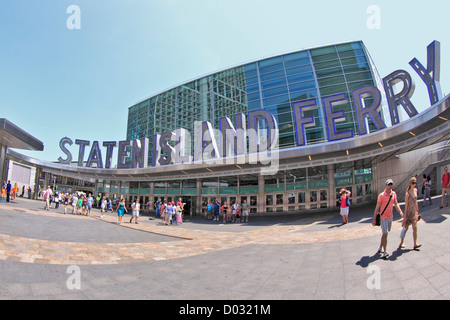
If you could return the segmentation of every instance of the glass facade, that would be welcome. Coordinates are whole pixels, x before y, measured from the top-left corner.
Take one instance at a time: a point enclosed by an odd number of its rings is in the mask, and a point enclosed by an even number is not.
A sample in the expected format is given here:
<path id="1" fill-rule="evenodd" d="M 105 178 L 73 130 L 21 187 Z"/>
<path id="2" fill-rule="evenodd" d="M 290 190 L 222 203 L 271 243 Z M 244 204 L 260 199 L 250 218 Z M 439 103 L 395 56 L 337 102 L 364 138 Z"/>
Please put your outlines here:
<path id="1" fill-rule="evenodd" d="M 322 97 L 343 93 L 347 94 L 347 103 L 333 107 L 335 112 L 343 111 L 346 120 L 336 123 L 336 133 L 352 130 L 356 136 L 358 129 L 352 99 L 351 91 L 367 85 L 376 85 L 376 72 L 363 43 L 359 41 L 326 46 L 277 56 L 221 71 L 184 84 L 156 95 L 129 108 L 127 131 L 127 139 L 131 140 L 148 137 L 150 141 L 149 150 L 149 159 L 151 159 L 153 147 L 152 137 L 165 131 L 183 128 L 193 133 L 195 121 L 209 121 L 215 128 L 219 128 L 219 119 L 226 116 L 234 123 L 234 115 L 238 113 L 247 114 L 249 110 L 264 109 L 272 113 L 278 122 L 279 132 L 279 148 L 296 147 L 293 104 L 312 98 L 317 98 L 318 107 L 303 112 L 305 117 L 313 117 L 315 126 L 306 128 L 305 145 L 327 142 L 324 116 L 321 107 Z M 369 131 L 376 130 L 375 125 L 368 119 Z"/>
<path id="2" fill-rule="evenodd" d="M 221 117 L 228 117 L 235 126 L 234 115 L 260 109 L 268 110 L 277 120 L 279 131 L 279 149 L 297 147 L 294 108 L 296 104 L 315 98 L 318 106 L 303 109 L 303 117 L 313 117 L 314 126 L 305 127 L 305 146 L 326 142 L 328 138 L 322 101 L 324 97 L 345 93 L 347 97 L 346 103 L 333 106 L 333 112 L 342 112 L 345 118 L 335 124 L 336 133 L 351 131 L 357 136 L 358 130 L 351 91 L 369 85 L 379 87 L 378 74 L 363 43 L 358 41 L 323 46 L 280 55 L 234 67 L 199 78 L 157 94 L 129 108 L 127 131 L 127 140 L 149 138 L 149 163 L 152 159 L 153 135 L 181 128 L 193 132 L 196 122 L 208 121 L 218 130 Z M 181 197 L 189 206 L 192 214 L 205 214 L 208 202 L 217 199 L 221 202 L 247 201 L 250 205 L 250 213 L 266 214 L 286 212 L 295 213 L 312 210 L 333 210 L 341 188 L 352 190 L 352 202 L 358 204 L 372 201 L 372 170 L 371 158 L 343 163 L 294 168 L 278 171 L 275 175 L 265 176 L 245 171 L 241 174 L 231 174 L 219 177 L 208 177 L 194 178 L 185 172 L 176 181 L 152 181 L 151 177 L 146 181 L 98 181 L 96 192 L 112 197 L 124 197 L 129 200 L 136 196 L 152 206 L 157 198 L 173 201 Z M 367 119 L 370 133 L 377 128 Z M 372 102 L 367 99 L 366 106 Z"/>
<path id="3" fill-rule="evenodd" d="M 190 203 L 191 215 L 206 214 L 208 202 L 212 203 L 217 199 L 222 203 L 232 203 L 236 201 L 243 203 L 245 199 L 250 205 L 249 214 L 265 214 L 298 213 L 321 210 L 334 210 L 336 201 L 339 197 L 339 191 L 343 188 L 352 191 L 351 200 L 353 204 L 369 203 L 373 201 L 372 191 L 373 187 L 372 163 L 370 159 L 366 159 L 338 164 L 278 171 L 276 175 L 266 176 L 255 174 L 246 174 L 193 179 L 181 177 L 177 180 L 165 181 L 133 181 L 103 180 L 99 179 L 94 183 L 87 183 L 80 180 L 73 185 L 75 180 L 48 174 L 43 178 L 49 182 L 55 181 L 58 190 L 63 192 L 68 190 L 89 192 L 113 199 L 125 198 L 128 206 L 138 197 L 142 203 L 150 205 L 150 211 L 157 198 L 169 201 L 175 201 L 182 197 L 183 202 Z"/>

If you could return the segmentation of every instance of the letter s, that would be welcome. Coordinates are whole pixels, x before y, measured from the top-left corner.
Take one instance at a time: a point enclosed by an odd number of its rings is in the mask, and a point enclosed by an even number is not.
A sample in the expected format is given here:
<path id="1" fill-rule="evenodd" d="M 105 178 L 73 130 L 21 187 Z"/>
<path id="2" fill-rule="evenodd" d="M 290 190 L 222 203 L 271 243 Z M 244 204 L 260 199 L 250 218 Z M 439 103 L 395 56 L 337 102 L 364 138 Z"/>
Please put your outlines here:
<path id="1" fill-rule="evenodd" d="M 64 146 L 67 144 L 72 145 L 73 143 L 73 142 L 70 138 L 66 137 L 65 137 L 60 140 L 60 144 L 59 145 L 61 149 L 67 156 L 66 160 L 60 157 L 58 159 L 59 163 L 64 164 L 70 164 L 72 161 L 72 155 L 70 151 Z"/>

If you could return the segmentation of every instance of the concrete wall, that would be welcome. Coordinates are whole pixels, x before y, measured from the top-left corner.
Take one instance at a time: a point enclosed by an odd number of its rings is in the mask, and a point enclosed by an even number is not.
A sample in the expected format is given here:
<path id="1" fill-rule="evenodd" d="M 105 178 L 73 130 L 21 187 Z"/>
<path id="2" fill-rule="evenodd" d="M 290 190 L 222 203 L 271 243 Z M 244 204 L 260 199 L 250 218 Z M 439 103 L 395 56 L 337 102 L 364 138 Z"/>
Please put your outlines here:
<path id="1" fill-rule="evenodd" d="M 431 154 L 431 158 L 426 160 L 426 165 L 428 165 L 439 160 L 438 157 L 438 153 L 432 152 L 444 144 L 437 144 L 421 148 L 421 149 L 398 155 L 394 155 L 387 160 L 382 162 L 377 162 L 376 169 L 376 183 L 377 193 L 382 192 L 385 188 L 385 181 L 389 178 L 394 181 L 394 191 L 398 185 L 406 178 L 408 179 L 417 174 L 418 176 L 418 185 L 421 186 L 422 176 L 422 172 L 410 172 L 424 157 Z M 440 180 L 442 176 L 440 172 L 440 168 L 438 168 L 437 177 L 431 180 L 437 190 L 440 190 Z"/>

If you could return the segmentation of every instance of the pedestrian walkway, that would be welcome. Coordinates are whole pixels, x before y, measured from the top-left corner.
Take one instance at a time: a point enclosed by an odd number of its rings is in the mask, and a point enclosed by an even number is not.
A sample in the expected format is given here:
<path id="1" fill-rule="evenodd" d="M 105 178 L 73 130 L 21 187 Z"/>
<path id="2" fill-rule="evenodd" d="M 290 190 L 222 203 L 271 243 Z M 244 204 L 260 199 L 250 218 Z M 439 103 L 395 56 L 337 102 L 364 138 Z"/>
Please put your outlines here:
<path id="1" fill-rule="evenodd" d="M 76 242 L 64 241 L 53 241 L 42 239 L 19 237 L 6 234 L 0 234 L 1 245 L 0 252 L 0 259 L 14 259 L 20 262 L 58 264 L 114 264 L 179 258 L 239 247 L 251 244 L 295 244 L 329 242 L 355 239 L 363 237 L 376 235 L 379 231 L 369 223 L 356 223 L 350 227 L 341 227 L 339 222 L 333 227 L 321 228 L 316 227 L 324 221 L 313 217 L 300 219 L 296 217 L 284 217 L 280 219 L 276 217 L 261 217 L 253 218 L 255 225 L 245 223 L 239 224 L 223 224 L 198 218 L 193 221 L 186 222 L 181 226 L 173 225 L 168 227 L 159 220 L 150 220 L 146 217 L 142 217 L 139 224 L 127 223 L 127 219 L 119 226 L 141 231 L 165 237 L 162 241 L 143 241 L 135 243 L 124 249 L 122 243 L 122 239 L 112 242 L 104 243 L 96 243 L 80 241 Z M 89 217 L 82 215 L 63 214 L 63 208 L 55 209 L 48 211 L 36 209 L 37 203 L 25 204 L 26 200 L 19 201 L 20 209 L 17 205 L 11 209 L 20 212 L 55 218 L 75 220 L 95 219 L 101 222 L 116 224 L 117 220 L 116 214 L 110 213 L 101 218 L 99 210 L 94 210 Z M 6 203 L 0 206 L 1 211 L 9 209 Z M 400 223 L 394 224 L 394 230 L 401 229 Z M 14 246 L 16 250 L 5 250 Z M 179 240 L 175 243 L 168 240 Z"/>
<path id="2" fill-rule="evenodd" d="M 400 215 L 394 223 L 388 244 L 391 256 L 383 261 L 376 253 L 379 244 L 380 228 L 370 225 L 374 207 L 351 208 L 348 225 L 342 225 L 338 212 L 292 216 L 252 217 L 249 223 L 224 224 L 199 217 L 187 218 L 181 226 L 166 226 L 160 220 L 141 217 L 138 224 L 128 223 L 130 215 L 125 215 L 122 224 L 118 226 L 116 213 L 108 213 L 101 219 L 99 210 L 94 209 L 90 216 L 65 214 L 63 208 L 43 210 L 42 202 L 19 198 L 11 203 L 0 203 L 0 290 L 0 298 L 45 298 L 116 299 L 115 295 L 125 288 L 130 291 L 129 299 L 235 299 L 237 295 L 246 299 L 350 299 L 355 298 L 384 299 L 390 295 L 395 299 L 410 298 L 449 299 L 450 294 L 450 225 L 448 221 L 449 207 L 439 209 L 440 197 L 432 205 L 421 209 L 422 219 L 419 224 L 419 240 L 423 245 L 419 252 L 412 250 L 412 234 L 407 234 L 405 250 L 396 250 L 401 228 Z M 67 288 L 67 268 L 74 265 L 81 268 L 84 289 L 72 291 Z M 368 289 L 367 280 L 374 265 L 381 271 L 381 289 Z M 38 276 L 32 280 L 28 273 Z"/>

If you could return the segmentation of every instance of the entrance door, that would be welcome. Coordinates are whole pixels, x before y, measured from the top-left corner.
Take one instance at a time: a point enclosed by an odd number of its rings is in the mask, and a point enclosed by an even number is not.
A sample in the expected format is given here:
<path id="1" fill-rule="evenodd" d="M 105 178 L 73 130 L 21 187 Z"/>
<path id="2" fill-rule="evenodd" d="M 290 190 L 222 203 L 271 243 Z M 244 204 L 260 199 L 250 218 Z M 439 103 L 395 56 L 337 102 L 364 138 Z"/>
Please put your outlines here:
<path id="1" fill-rule="evenodd" d="M 197 215 L 196 201 L 196 197 L 190 196 L 179 196 L 181 197 L 177 197 L 175 203 L 177 203 L 179 198 L 183 199 L 182 200 L 182 203 L 185 203 L 184 207 L 184 211 L 183 213 L 185 217 L 193 216 Z"/>

